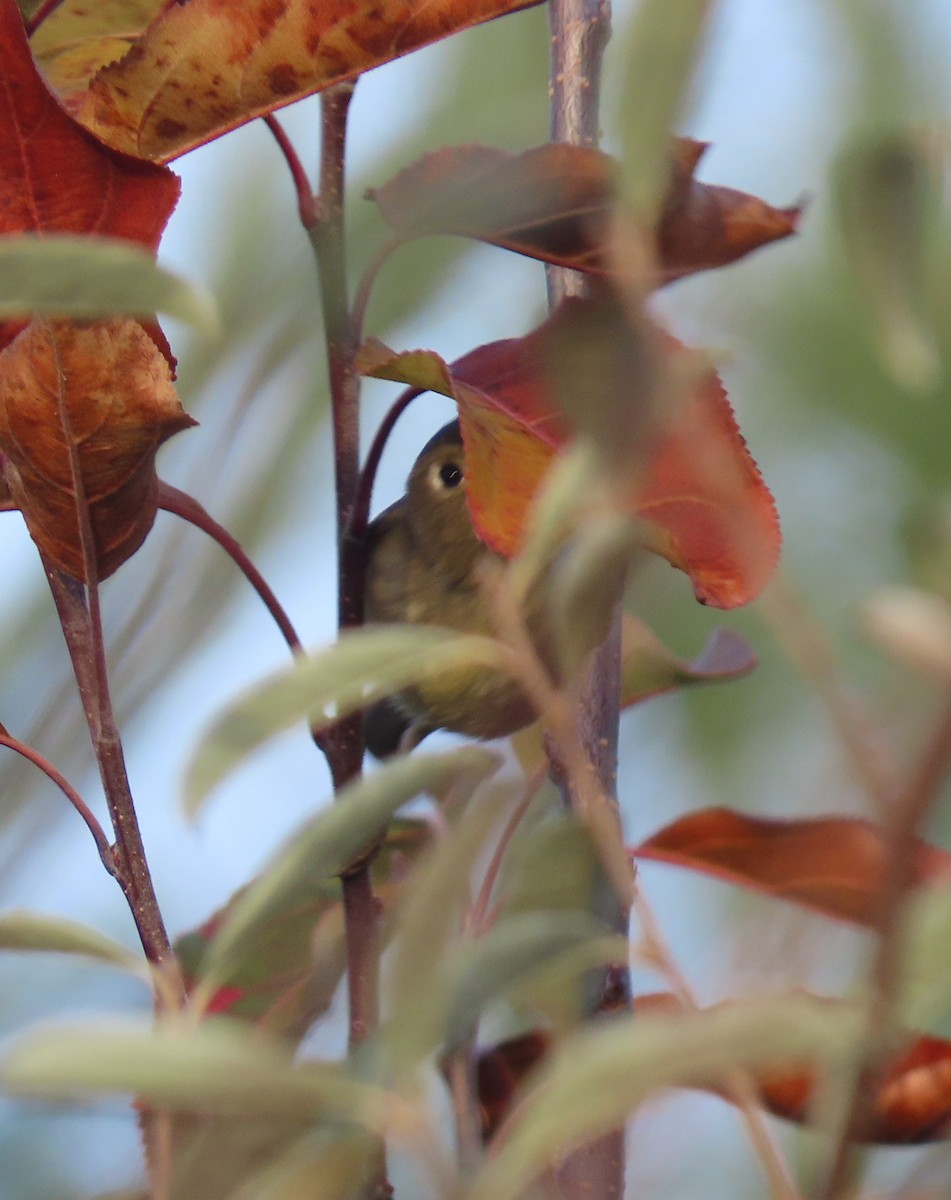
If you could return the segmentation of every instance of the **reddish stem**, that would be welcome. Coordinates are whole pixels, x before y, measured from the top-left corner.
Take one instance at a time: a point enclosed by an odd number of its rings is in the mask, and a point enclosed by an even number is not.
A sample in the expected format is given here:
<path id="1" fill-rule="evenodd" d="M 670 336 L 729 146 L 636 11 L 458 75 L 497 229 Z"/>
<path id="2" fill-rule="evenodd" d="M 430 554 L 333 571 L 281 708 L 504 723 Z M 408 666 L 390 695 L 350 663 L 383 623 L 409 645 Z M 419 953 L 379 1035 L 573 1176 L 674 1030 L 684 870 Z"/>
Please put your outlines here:
<path id="1" fill-rule="evenodd" d="M 275 594 L 240 544 L 223 526 L 218 523 L 196 499 L 189 494 L 160 480 L 158 503 L 159 507 L 189 522 L 217 542 L 246 578 L 264 604 L 294 655 L 303 653 L 303 646 L 294 626 Z"/>
<path id="2" fill-rule="evenodd" d="M 12 750 L 38 767 L 60 790 L 77 812 L 88 828 L 96 844 L 99 854 L 104 866 L 110 875 L 117 878 L 117 870 L 113 852 L 102 826 L 78 793 L 58 770 L 38 751 L 9 734 L 5 729 L 0 734 L 0 744 Z"/>
<path id="3" fill-rule="evenodd" d="M 312 188 L 306 172 L 294 147 L 277 117 L 271 113 L 262 118 L 273 135 L 288 165 L 296 192 L 300 219 L 305 230 L 312 231 L 317 221 L 317 209 Z"/>
<path id="4" fill-rule="evenodd" d="M 275 594 L 238 541 L 191 495 L 160 481 L 159 486 L 159 507 L 191 523 L 216 541 L 232 560 L 254 589 L 277 625 L 294 657 L 304 657 L 305 650 L 292 622 Z M 311 735 L 315 744 L 327 756 L 329 744 L 325 730 L 311 728 Z"/>
<path id="5" fill-rule="evenodd" d="M 61 6 L 64 0 L 43 0 L 31 16 L 23 22 L 28 37 L 31 37 L 47 18 Z"/>
<path id="6" fill-rule="evenodd" d="M 419 388 L 410 388 L 401 393 L 386 414 L 377 430 L 359 476 L 354 504 L 346 538 L 362 542 L 368 525 L 373 486 L 385 446 L 399 418 L 413 400 L 423 393 Z"/>

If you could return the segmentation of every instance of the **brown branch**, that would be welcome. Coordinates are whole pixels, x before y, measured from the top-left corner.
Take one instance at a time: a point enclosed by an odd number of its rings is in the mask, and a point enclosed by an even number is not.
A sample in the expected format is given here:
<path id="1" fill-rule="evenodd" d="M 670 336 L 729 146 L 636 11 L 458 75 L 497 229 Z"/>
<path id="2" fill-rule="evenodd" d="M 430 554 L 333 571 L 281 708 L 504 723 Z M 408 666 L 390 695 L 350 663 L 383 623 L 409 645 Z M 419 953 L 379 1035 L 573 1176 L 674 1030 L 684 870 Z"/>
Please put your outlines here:
<path id="1" fill-rule="evenodd" d="M 365 560 L 364 540 L 348 536 L 359 491 L 359 375 L 355 366 L 356 344 L 349 305 L 344 218 L 347 116 L 355 84 L 343 83 L 325 91 L 321 98 L 320 192 L 317 205 L 317 222 L 308 232 L 318 263 L 329 378 L 334 453 L 338 551 L 338 624 L 343 629 L 362 625 Z M 349 1044 L 352 1051 L 374 1034 L 379 1020 L 380 910 L 373 892 L 369 859 L 342 877 L 347 959 Z M 364 745 L 360 713 L 337 723 L 328 741 L 327 754 L 336 791 L 361 774 Z M 379 1196 L 387 1191 L 385 1149 L 381 1141 L 375 1148 L 366 1195 Z"/>
<path id="2" fill-rule="evenodd" d="M 603 827 L 608 813 L 619 845 L 622 841 L 616 789 L 620 694 L 621 608 L 619 601 L 607 636 L 592 658 L 577 704 L 577 733 L 584 761 L 552 761 L 552 771 L 566 803 L 587 814 L 602 838 L 611 838 L 612 830 Z M 551 56 L 550 73 L 551 140 L 595 148 L 598 142 L 601 66 L 610 31 L 610 0 L 550 0 Z M 623 1127 L 568 1155 L 554 1174 L 555 1189 L 568 1200 L 596 1195 L 600 1200 L 622 1200 L 625 1187 L 625 1155 Z M 630 1001 L 629 971 L 624 963 L 593 975 L 589 1004 L 593 1013 L 615 1011 Z M 580 274 L 549 266 L 547 273 L 549 305 L 553 310 L 565 296 L 584 293 L 586 283 Z M 605 915 L 616 930 L 626 936 L 630 917 L 630 897 L 617 878 L 611 891 L 594 901 L 611 909 Z M 562 734 L 560 753 L 570 752 L 575 742 Z M 607 867 L 614 856 L 601 850 Z M 598 798 L 593 807 L 590 796 L 586 799 L 585 790 Z"/>

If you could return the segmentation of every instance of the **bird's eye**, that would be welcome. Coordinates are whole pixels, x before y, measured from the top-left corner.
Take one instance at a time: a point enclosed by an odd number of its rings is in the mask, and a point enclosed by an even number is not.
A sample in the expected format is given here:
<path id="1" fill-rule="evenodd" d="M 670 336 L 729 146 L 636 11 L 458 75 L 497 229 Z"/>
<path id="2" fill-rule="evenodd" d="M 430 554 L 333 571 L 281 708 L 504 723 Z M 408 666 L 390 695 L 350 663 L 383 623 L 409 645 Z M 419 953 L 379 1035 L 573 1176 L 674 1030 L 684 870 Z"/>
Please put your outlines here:
<path id="1" fill-rule="evenodd" d="M 439 478 L 441 482 L 446 488 L 451 489 L 458 487 L 461 483 L 463 479 L 463 473 L 459 465 L 453 462 L 447 462 L 442 465 L 439 470 Z"/>

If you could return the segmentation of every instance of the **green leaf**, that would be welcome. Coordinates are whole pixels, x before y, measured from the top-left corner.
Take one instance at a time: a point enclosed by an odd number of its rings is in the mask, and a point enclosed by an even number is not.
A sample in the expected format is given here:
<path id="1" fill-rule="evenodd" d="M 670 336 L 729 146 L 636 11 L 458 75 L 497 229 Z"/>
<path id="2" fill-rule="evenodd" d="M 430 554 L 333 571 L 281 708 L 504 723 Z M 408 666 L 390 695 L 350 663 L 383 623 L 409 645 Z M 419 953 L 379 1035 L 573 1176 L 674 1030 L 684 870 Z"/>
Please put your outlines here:
<path id="1" fill-rule="evenodd" d="M 400 908 L 389 978 L 392 1016 L 382 1036 L 395 1070 L 411 1069 L 440 1044 L 451 999 L 452 983 L 445 969 L 446 956 L 454 937 L 458 937 L 469 900 L 474 866 L 512 798 L 511 785 L 482 790 L 478 804 L 469 804 L 449 837 L 438 844 L 420 864 Z"/>
<path id="2" fill-rule="evenodd" d="M 229 1200 L 309 1200 L 349 1200 L 358 1195 L 375 1160 L 373 1145 L 360 1132 L 346 1131 L 326 1131 L 301 1141 L 277 1162 L 245 1183 Z"/>
<path id="3" fill-rule="evenodd" d="M 909 1028 L 926 1030 L 945 1037 L 951 1036 L 951 962 L 948 955 L 948 947 L 951 942 L 951 885 L 923 888 L 913 896 L 904 913 L 904 932 L 901 939 L 903 955 L 902 984 L 899 1011 L 902 1022 Z"/>
<path id="4" fill-rule="evenodd" d="M 926 269 L 929 253 L 936 253 L 930 219 L 938 207 L 938 174 L 917 137 L 893 132 L 855 142 L 842 153 L 834 175 L 838 222 L 857 293 L 866 305 L 874 327 L 873 344 L 898 385 L 917 391 L 932 389 L 942 374 L 926 292 Z"/>
<path id="5" fill-rule="evenodd" d="M 716 1083 L 734 1067 L 755 1069 L 796 1059 L 816 1057 L 827 1065 L 850 1054 L 860 1033 L 861 1017 L 859 1011 L 797 996 L 732 1002 L 709 1011 L 666 1017 L 635 1016 L 584 1029 L 565 1041 L 535 1076 L 535 1085 L 521 1098 L 518 1117 L 497 1142 L 497 1150 L 473 1181 L 470 1200 L 517 1200 L 551 1161 L 621 1126 L 632 1110 L 658 1088 Z"/>
<path id="6" fill-rule="evenodd" d="M 206 992 L 219 986 L 265 928 L 313 886 L 314 880 L 327 879 L 340 873 L 379 839 L 398 808 L 422 793 L 438 791 L 460 781 L 476 782 L 497 769 L 498 759 L 492 752 L 474 747 L 465 747 L 439 755 L 413 755 L 394 760 L 339 792 L 336 801 L 303 826 L 235 903 L 228 917 L 210 945 L 201 967 L 201 986 Z"/>
<path id="7" fill-rule="evenodd" d="M 229 1022 L 217 1021 L 194 1027 L 178 1026 L 155 1029 L 116 1022 L 108 1026 L 80 1025 L 34 1031 L 15 1043 L 0 1068 L 0 1083 L 14 1093 L 58 1099 L 80 1098 L 92 1094 L 119 1094 L 128 1093 L 173 1111 L 244 1114 L 273 1118 L 322 1115 L 369 1121 L 375 1128 L 387 1106 L 382 1090 L 354 1082 L 338 1065 L 310 1063 L 295 1067 L 289 1052 L 255 1032 Z"/>
<path id="8" fill-rule="evenodd" d="M 623 193 L 648 228 L 652 228 L 666 189 L 669 175 L 670 136 L 678 124 L 686 91 L 701 47 L 711 0 L 681 0 L 673 6 L 666 0 L 642 0 L 632 21 L 628 40 L 619 56 L 627 86 L 622 89 L 619 122 L 622 133 Z"/>
<path id="9" fill-rule="evenodd" d="M 26 910 L 15 910 L 0 914 L 0 950 L 6 950 L 68 954 L 90 958 L 128 971 L 148 981 L 150 976 L 147 964 L 141 957 L 96 930 L 64 918 L 50 916 Z"/>
<path id="10" fill-rule="evenodd" d="M 602 943 L 602 961 L 626 961 L 628 951 L 625 938 L 604 939 L 605 927 L 587 914 L 560 911 L 528 913 L 503 920 L 484 937 L 474 941 L 470 939 L 454 949 L 445 966 L 446 975 L 452 982 L 452 996 L 443 1042 L 450 1051 L 473 1035 L 480 1017 L 490 1003 L 506 997 L 515 989 L 551 966 L 557 956 L 597 940 Z"/>
<path id="11" fill-rule="evenodd" d="M 19 234 L 0 236 L 0 317 L 27 317 L 36 312 L 50 316 L 87 318 L 112 315 L 150 316 L 159 311 L 194 325 L 209 335 L 219 331 L 217 308 L 211 296 L 156 264 L 148 252 L 125 240 L 92 236 Z"/>
<path id="12" fill-rule="evenodd" d="M 573 679 L 594 649 L 604 641 L 610 628 L 613 615 L 620 604 L 630 564 L 640 547 L 635 523 L 620 514 L 595 518 L 572 538 L 559 562 L 554 566 L 549 600 L 554 623 L 555 639 L 562 671 L 567 679 Z"/>
<path id="13" fill-rule="evenodd" d="M 315 727 L 326 726 L 348 714 L 431 674 L 437 674 L 479 665 L 505 670 L 510 656 L 502 644 L 489 638 L 465 635 L 432 627 L 380 626 L 346 633 L 336 644 L 273 675 L 227 709 L 204 738 L 188 768 L 185 785 L 185 809 L 193 817 L 212 788 L 265 741 L 305 718 Z"/>
<path id="14" fill-rule="evenodd" d="M 734 630 L 723 628 L 713 630 L 698 657 L 688 661 L 680 659 L 671 651 L 642 623 L 626 613 L 622 625 L 622 706 L 626 708 L 650 697 L 678 687 L 726 681 L 743 677 L 757 666 L 757 656 L 743 637 Z"/>

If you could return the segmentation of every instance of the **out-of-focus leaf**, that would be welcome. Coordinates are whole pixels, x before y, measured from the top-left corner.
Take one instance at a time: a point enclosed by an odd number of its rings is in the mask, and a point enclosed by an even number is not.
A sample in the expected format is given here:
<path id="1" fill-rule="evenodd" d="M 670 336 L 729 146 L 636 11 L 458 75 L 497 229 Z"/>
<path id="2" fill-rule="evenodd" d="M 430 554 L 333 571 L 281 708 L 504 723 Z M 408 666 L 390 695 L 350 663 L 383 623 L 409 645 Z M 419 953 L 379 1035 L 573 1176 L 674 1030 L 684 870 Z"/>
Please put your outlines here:
<path id="1" fill-rule="evenodd" d="M 94 929 L 61 917 L 55 917 L 26 910 L 14 910 L 0 914 L 0 950 L 47 952 L 76 955 L 100 961 L 149 979 L 148 971 L 143 959 Z"/>
<path id="2" fill-rule="evenodd" d="M 437 151 L 410 165 L 392 180 L 368 193 L 401 240 L 439 233 L 471 237 L 551 263 L 599 275 L 623 273 L 627 266 L 617 258 L 610 233 L 619 167 L 609 156 L 590 148 L 550 142 L 519 155 L 480 145 L 453 146 Z M 732 262 L 757 248 L 795 232 L 799 214 L 798 208 L 777 209 L 751 195 L 698 182 L 693 174 L 706 145 L 687 139 L 675 139 L 670 150 L 664 140 L 668 183 L 655 234 L 656 284 Z"/>
<path id="3" fill-rule="evenodd" d="M 297 1068 L 287 1050 L 245 1027 L 218 1021 L 191 1027 L 153 1029 L 125 1024 L 73 1026 L 33 1031 L 13 1044 L 0 1067 L 0 1082 L 15 1094 L 67 1099 L 97 1094 L 131 1094 L 170 1110 L 257 1115 L 273 1118 L 300 1116 L 379 1120 L 386 1099 L 382 1090 L 355 1082 L 338 1066 L 311 1062 Z"/>
<path id="4" fill-rule="evenodd" d="M 619 515 L 610 515 L 593 522 L 576 532 L 553 569 L 549 598 L 560 665 L 565 678 L 573 679 L 592 651 L 604 641 L 622 596 L 630 563 L 639 548 L 636 532 L 630 519 Z"/>
<path id="5" fill-rule="evenodd" d="M 281 671 L 232 704 L 218 720 L 200 744 L 186 773 L 185 808 L 194 816 L 214 786 L 267 739 L 305 718 L 313 725 L 326 725 L 386 695 L 425 678 L 429 673 L 441 673 L 476 665 L 506 670 L 510 658 L 504 646 L 493 639 L 463 635 L 433 627 L 383 626 L 345 633 L 338 643 Z"/>
<path id="6" fill-rule="evenodd" d="M 951 679 L 951 603 L 943 597 L 906 585 L 893 585 L 877 589 L 862 605 L 861 616 L 865 628 L 893 657 L 914 669 L 946 679 Z"/>
<path id="7" fill-rule="evenodd" d="M 0 317 L 28 317 L 32 312 L 61 317 L 90 317 L 112 315 L 148 316 L 157 310 L 191 323 L 209 333 L 219 326 L 214 301 L 205 291 L 157 265 L 149 252 L 128 241 L 103 237 L 60 234 L 25 234 L 0 237 Z"/>
<path id="8" fill-rule="evenodd" d="M 43 22 L 30 41 L 32 50 L 50 85 L 64 98 L 85 90 L 89 82 L 102 67 L 124 56 L 165 4 L 165 0 L 97 0 L 93 5 L 86 0 L 65 0 Z"/>
<path id="9" fill-rule="evenodd" d="M 926 299 L 925 270 L 930 245 L 930 221 L 938 196 L 937 172 L 922 144 L 910 135 L 891 134 L 850 144 L 839 159 L 835 176 L 838 217 L 848 261 L 858 292 L 868 306 L 874 325 L 874 343 L 898 384 L 917 391 L 934 387 L 942 370 Z"/>
<path id="10" fill-rule="evenodd" d="M 411 1070 L 438 1046 L 443 1035 L 451 997 L 451 985 L 443 966 L 454 936 L 458 934 L 469 897 L 474 863 L 484 850 L 493 829 L 511 798 L 510 788 L 484 789 L 477 804 L 468 805 L 448 838 L 436 845 L 419 865 L 398 913 L 390 979 L 392 1015 L 382 1036 L 387 1055 L 396 1070 Z"/>
<path id="11" fill-rule="evenodd" d="M 684 686 L 721 682 L 742 678 L 757 666 L 756 654 L 742 636 L 734 630 L 722 628 L 713 631 L 699 655 L 691 660 L 678 659 L 643 623 L 625 613 L 622 625 L 622 707 L 626 708 L 653 696 Z"/>
<path id="12" fill-rule="evenodd" d="M 598 961 L 610 963 L 626 956 L 626 940 L 619 937 L 607 939 L 605 927 L 592 917 L 578 912 L 551 911 L 524 914 L 503 919 L 483 938 L 456 946 L 445 963 L 446 974 L 452 982 L 452 997 L 446 1023 L 445 1046 L 450 1051 L 474 1034 L 480 1016 L 491 1002 L 509 996 L 512 990 L 529 981 L 564 952 L 598 940 Z"/>
<path id="13" fill-rule="evenodd" d="M 818 1059 L 828 1065 L 854 1054 L 861 1014 L 845 1007 L 835 1009 L 801 996 L 735 1002 L 707 1012 L 617 1020 L 573 1034 L 549 1056 L 520 1103 L 518 1121 L 504 1127 L 495 1141 L 495 1152 L 478 1173 L 472 1185 L 472 1200 L 515 1200 L 552 1161 L 620 1126 L 633 1109 L 657 1089 L 675 1086 L 694 1086 L 717 1081 L 736 1066 L 760 1071 L 799 1056 Z"/>
<path id="14" fill-rule="evenodd" d="M 888 861 L 888 846 L 882 829 L 869 821 L 848 817 L 785 820 L 749 817 L 721 807 L 689 814 L 658 831 L 634 849 L 635 857 L 687 867 L 812 908 L 828 916 L 871 925 L 876 919 L 876 907 Z M 914 881 L 918 886 L 951 876 L 951 853 L 919 841 L 913 865 Z"/>
<path id="15" fill-rule="evenodd" d="M 152 526 L 157 508 L 156 451 L 166 439 L 196 423 L 181 407 L 166 360 L 142 325 L 128 318 L 90 325 L 35 321 L 0 353 L 0 448 L 4 453 L 3 476 L 37 546 L 55 565 L 77 580 L 87 581 L 78 506 L 88 504 L 96 569 L 100 580 L 112 573 L 139 548 Z"/>
<path id="16" fill-rule="evenodd" d="M 306 1196 L 308 1200 L 348 1200 L 359 1192 L 374 1161 L 371 1147 L 358 1132 L 340 1130 L 333 1133 L 325 1132 L 302 1141 L 263 1173 L 244 1183 L 228 1200 L 299 1200 Z"/>
<path id="17" fill-rule="evenodd" d="M 496 755 L 473 746 L 438 755 L 415 755 L 390 762 L 341 791 L 334 803 L 307 822 L 239 898 L 208 948 L 200 969 L 203 988 L 216 990 L 271 921 L 312 888 L 314 880 L 336 876 L 379 839 L 398 808 L 422 793 L 437 791 L 464 780 L 473 784 L 498 768 Z"/>
<path id="18" fill-rule="evenodd" d="M 620 93 L 622 142 L 623 195 L 647 226 L 651 226 L 661 208 L 666 180 L 668 141 L 671 132 L 677 125 L 695 62 L 700 52 L 711 5 L 709 0 L 684 0 L 673 9 L 663 0 L 642 0 L 631 23 L 623 56 L 625 86 Z"/>
<path id="19" fill-rule="evenodd" d="M 904 1023 L 910 1027 L 934 1030 L 946 1036 L 951 1035 L 951 964 L 945 949 L 951 934 L 951 853 L 945 852 L 945 870 L 939 886 L 921 890 L 913 897 L 904 914 L 904 929 L 901 942 L 903 954 L 901 1012 Z M 951 1064 L 948 1068 L 951 1077 Z"/>
<path id="20" fill-rule="evenodd" d="M 209 1014 L 223 1013 L 297 1042 L 317 1018 L 326 1011 L 343 976 L 346 961 L 344 921 L 340 880 L 313 877 L 288 899 L 288 903 L 244 942 L 233 966 L 214 991 L 204 1010 Z M 371 867 L 375 894 L 385 916 L 390 914 L 400 892 L 408 866 L 429 841 L 429 826 L 422 821 L 406 820 L 392 822 Z M 177 939 L 174 947 L 189 989 L 202 977 L 204 959 L 218 931 L 225 925 L 251 885 L 246 885 L 198 929 Z"/>
<path id="21" fill-rule="evenodd" d="M 722 628 L 713 630 L 699 655 L 691 660 L 682 660 L 660 641 L 647 626 L 626 612 L 622 617 L 621 706 L 626 709 L 658 695 L 684 687 L 742 679 L 757 666 L 758 657 L 743 637 L 734 630 Z M 538 722 L 512 735 L 511 741 L 525 771 L 533 770 L 545 760 L 544 726 Z"/>
<path id="22" fill-rule="evenodd" d="M 590 411 L 590 431 L 616 468 L 611 479 L 632 511 L 643 519 L 646 544 L 689 574 L 699 600 L 725 608 L 744 604 L 757 595 L 774 570 L 781 539 L 775 505 L 741 436 L 719 377 L 708 369 L 695 378 L 679 411 L 660 422 L 656 414 L 645 414 L 655 434 L 642 457 L 627 470 L 618 457 L 618 447 L 629 445 L 646 420 L 638 412 L 643 396 L 603 398 L 607 411 L 624 412 L 623 399 L 629 400 L 622 437 L 607 419 L 597 416 L 598 402 L 576 406 L 575 417 Z M 495 551 L 509 558 L 522 545 L 529 506 L 556 455 L 570 439 L 570 427 L 558 414 L 546 380 L 551 374 L 550 352 L 556 329 L 567 338 L 589 324 L 589 302 L 572 299 L 532 335 L 483 345 L 448 367 L 433 353 L 416 351 L 409 355 L 387 354 L 379 344 L 365 349 L 360 368 L 367 374 L 425 388 L 434 387 L 457 400 L 466 458 L 467 494 L 478 535 Z M 688 351 L 668 334 L 657 334 L 644 353 L 660 353 L 673 375 L 695 361 Z"/>
<path id="23" fill-rule="evenodd" d="M 132 241 L 153 252 L 179 195 L 179 181 L 170 171 L 118 155 L 88 136 L 64 111 L 48 91 L 34 62 L 15 0 L 0 0 L 0 53 L 6 85 L 0 97 L 0 126 L 6 133 L 0 140 L 0 233 L 89 233 Z M 0 348 L 11 340 L 21 326 L 12 321 L 0 325 Z"/>
<path id="24" fill-rule="evenodd" d="M 441 0 L 434 4 L 416 0 L 385 0 L 384 4 L 350 3 L 338 7 L 316 6 L 309 0 L 246 0 L 239 8 L 212 0 L 189 0 L 187 5 L 166 4 L 124 57 L 99 71 L 85 91 L 71 97 L 72 106 L 82 124 L 114 149 L 153 161 L 165 162 L 246 122 L 460 30 L 532 4 L 538 0 Z"/>

